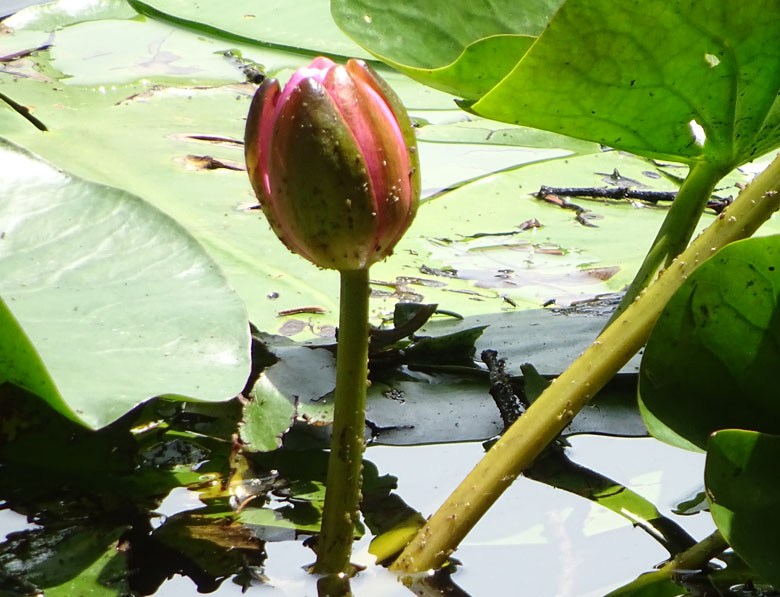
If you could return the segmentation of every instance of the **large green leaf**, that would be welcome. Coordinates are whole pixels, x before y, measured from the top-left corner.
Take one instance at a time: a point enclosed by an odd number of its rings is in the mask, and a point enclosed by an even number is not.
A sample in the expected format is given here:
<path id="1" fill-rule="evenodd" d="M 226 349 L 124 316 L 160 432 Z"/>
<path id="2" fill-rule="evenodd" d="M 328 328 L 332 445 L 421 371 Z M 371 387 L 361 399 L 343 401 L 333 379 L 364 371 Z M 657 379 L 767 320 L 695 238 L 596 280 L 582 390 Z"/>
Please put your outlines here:
<path id="1" fill-rule="evenodd" d="M 701 448 L 705 447 L 711 432 L 725 428 L 741 428 L 780 434 L 780 402 L 778 398 L 775 372 L 780 361 L 780 311 L 777 299 L 780 289 L 780 235 L 741 241 L 725 248 L 699 267 L 673 296 L 662 313 L 646 346 L 640 373 L 640 393 L 644 407 L 674 432 Z"/>
<path id="2" fill-rule="evenodd" d="M 245 309 L 209 256 L 177 223 L 143 201 L 124 192 L 70 176 L 4 140 L 0 142 L 0 186 L 5 190 L 0 207 L 0 292 L 5 307 L 0 312 L 0 380 L 9 381 L 37 393 L 63 414 L 94 428 L 108 424 L 148 398 L 163 394 L 175 394 L 199 400 L 224 400 L 240 392 L 249 371 L 249 334 Z"/>
<path id="3" fill-rule="evenodd" d="M 458 0 L 445 3 L 422 3 L 411 0 L 401 0 L 389 4 L 378 0 L 335 0 L 330 4 L 334 20 L 352 38 L 382 60 L 413 78 L 433 87 L 470 99 L 477 99 L 502 79 L 525 53 L 561 4 L 561 0 L 547 0 L 521 3 L 510 0 L 491 1 Z"/>
<path id="4" fill-rule="evenodd" d="M 250 42 L 254 40 L 260 43 L 307 52 L 365 58 L 370 56 L 338 30 L 329 15 L 329 4 L 327 0 L 297 0 L 293 3 L 286 0 L 265 0 L 261 2 L 235 2 L 225 3 L 182 0 L 129 0 L 129 4 L 143 14 L 170 21 L 195 31 Z"/>
<path id="5" fill-rule="evenodd" d="M 709 441 L 705 477 L 712 515 L 722 534 L 739 555 L 759 573 L 776 586 L 780 586 L 780 571 L 777 564 L 780 559 L 780 543 L 777 536 L 777 530 L 780 526 L 780 478 L 777 474 L 777 463 L 780 456 L 780 436 L 736 429 L 716 432 Z"/>
<path id="6" fill-rule="evenodd" d="M 493 119 L 546 129 L 645 155 L 662 156 L 689 161 L 701 157 L 732 168 L 776 147 L 780 141 L 780 43 L 780 3 L 746 0 L 725 4 L 719 0 L 649 0 L 639 3 L 604 0 L 568 0 L 558 12 L 540 38 L 509 75 L 471 108 L 477 113 Z M 707 139 L 701 146 L 690 128 L 692 120 L 702 127 Z"/>

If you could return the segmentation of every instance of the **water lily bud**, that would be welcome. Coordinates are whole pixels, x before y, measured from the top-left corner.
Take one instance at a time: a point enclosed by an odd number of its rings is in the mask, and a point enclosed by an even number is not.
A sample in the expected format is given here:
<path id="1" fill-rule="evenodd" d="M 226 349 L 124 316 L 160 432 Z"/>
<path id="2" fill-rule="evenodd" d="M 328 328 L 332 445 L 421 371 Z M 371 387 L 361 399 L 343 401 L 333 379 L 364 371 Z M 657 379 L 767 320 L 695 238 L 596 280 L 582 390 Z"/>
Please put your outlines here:
<path id="1" fill-rule="evenodd" d="M 344 67 L 326 58 L 318 57 L 309 66 L 297 70 L 282 91 L 277 80 L 266 79 L 254 96 L 248 116 L 245 137 L 245 154 L 248 173 L 265 215 L 276 234 L 288 248 L 321 267 L 342 270 L 362 269 L 388 256 L 411 222 L 417 209 L 420 191 L 419 160 L 411 122 L 398 97 L 380 77 L 362 61 L 350 60 Z"/>

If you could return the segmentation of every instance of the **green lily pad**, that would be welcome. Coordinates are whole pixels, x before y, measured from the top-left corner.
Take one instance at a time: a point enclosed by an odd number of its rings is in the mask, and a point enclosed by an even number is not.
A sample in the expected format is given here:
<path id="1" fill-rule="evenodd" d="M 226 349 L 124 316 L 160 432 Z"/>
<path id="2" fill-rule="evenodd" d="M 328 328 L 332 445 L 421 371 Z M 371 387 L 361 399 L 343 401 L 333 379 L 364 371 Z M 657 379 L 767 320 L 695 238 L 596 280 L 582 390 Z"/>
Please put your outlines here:
<path id="1" fill-rule="evenodd" d="M 281 436 L 292 424 L 295 409 L 292 403 L 279 393 L 277 389 L 269 383 L 265 375 L 261 375 L 250 394 L 251 399 L 245 407 L 243 420 L 240 430 L 240 436 L 249 451 L 266 451 L 273 450 L 281 446 Z"/>
<path id="2" fill-rule="evenodd" d="M 777 474 L 777 463 L 780 456 L 780 437 L 751 431 L 731 429 L 717 432 L 710 439 L 705 471 L 705 480 L 713 518 L 722 534 L 739 555 L 755 570 L 776 586 L 780 586 L 780 573 L 776 564 L 780 559 L 780 544 L 777 539 L 777 530 L 780 526 L 780 479 Z"/>
<path id="3" fill-rule="evenodd" d="M 493 119 L 546 129 L 644 155 L 691 161 L 701 157 L 732 168 L 777 147 L 780 118 L 780 46 L 775 42 L 780 36 L 780 5 L 744 1 L 725 10 L 719 0 L 672 2 L 668 0 L 649 0 L 640 4 L 613 2 L 609 0 L 568 0 L 554 16 L 545 32 L 512 72 L 471 107 L 476 113 Z M 699 138 L 699 126 L 707 140 Z"/>
<path id="4" fill-rule="evenodd" d="M 74 4 L 56 1 L 30 6 L 16 12 L 3 21 L 4 25 L 13 29 L 22 29 L 30 31 L 39 31 L 50 32 L 58 27 L 79 22 L 108 19 L 130 19 L 138 16 L 137 12 L 131 8 L 125 0 L 91 0 L 76 7 Z"/>
<path id="5" fill-rule="evenodd" d="M 377 57 L 411 77 L 435 88 L 469 99 L 477 99 L 501 80 L 525 53 L 561 4 L 561 0 L 521 3 L 504 0 L 496 2 L 462 0 L 449 2 L 445 5 L 402 0 L 389 4 L 374 0 L 336 0 L 330 4 L 333 19 L 347 34 Z"/>
<path id="6" fill-rule="evenodd" d="M 293 3 L 283 0 L 267 0 L 261 3 L 245 2 L 218 3 L 204 2 L 190 2 L 186 0 L 129 0 L 129 4 L 140 12 L 190 29 L 197 33 L 202 33 L 250 42 L 254 40 L 261 43 L 308 53 L 322 53 L 348 57 L 369 58 L 368 54 L 344 35 L 335 25 L 330 17 L 328 0 L 297 0 Z"/>
<path id="7" fill-rule="evenodd" d="M 646 346 L 640 373 L 640 394 L 643 405 L 654 417 L 674 432 L 700 448 L 704 448 L 711 433 L 720 429 L 739 428 L 780 434 L 780 403 L 777 399 L 775 371 L 780 360 L 780 310 L 776 299 L 780 290 L 780 235 L 735 242 L 712 257 L 695 271 L 671 299 L 662 313 Z"/>
<path id="8" fill-rule="evenodd" d="M 78 22 L 86 17 L 75 12 L 72 25 L 55 31 L 54 47 L 29 57 L 21 74 L 0 78 L 1 91 L 27 107 L 50 128 L 45 135 L 13 111 L 0 105 L 0 121 L 8 137 L 77 176 L 121 188 L 141 197 L 177 220 L 207 249 L 246 304 L 250 318 L 259 329 L 301 340 L 333 335 L 337 314 L 338 275 L 317 269 L 284 249 L 258 212 L 248 208 L 256 203 L 241 163 L 244 121 L 255 85 L 239 82 L 246 78 L 233 59 L 221 53 L 233 49 L 281 78 L 310 59 L 307 54 L 283 51 L 173 27 L 155 19 Z M 423 300 L 469 316 L 538 306 L 551 298 L 563 303 L 622 288 L 649 245 L 664 209 L 584 202 L 600 228 L 587 228 L 575 222 L 573 213 L 528 197 L 542 186 L 601 186 L 614 183 L 610 176 L 616 167 L 622 175 L 656 190 L 674 189 L 653 164 L 615 152 L 593 152 L 595 144 L 576 141 L 555 148 L 554 136 L 477 119 L 453 108 L 452 96 L 429 89 L 390 69 L 380 69 L 415 117 L 431 124 L 419 128 L 422 178 L 426 196 L 438 197 L 422 205 L 415 222 L 391 258 L 373 268 L 372 316 L 375 322 L 391 312 L 396 300 Z M 127 44 L 107 44 L 112 60 L 91 57 L 82 49 L 88 37 L 127 39 Z M 536 217 L 543 228 L 520 231 L 517 226 Z M 458 269 L 458 278 L 424 272 Z M 472 238 L 481 233 L 512 233 L 505 236 Z M 5 38 L 13 41 L 28 30 L 21 28 Z M 181 67 L 200 67 L 199 72 L 172 72 Z M 22 39 L 8 51 L 29 47 Z M 130 72 L 144 78 L 127 84 Z M 79 139 L 79 152 L 73 151 L 73 139 Z M 69 78 L 56 71 L 67 67 Z"/>
<path id="9" fill-rule="evenodd" d="M 60 412 L 93 428 L 104 426 L 154 395 L 171 394 L 207 401 L 226 400 L 241 391 L 249 371 L 249 332 L 244 307 L 207 254 L 175 221 L 139 199 L 124 192 L 70 176 L 5 140 L 0 141 L 0 185 L 6 190 L 0 209 L 0 263 L 3 273 L 0 288 L 4 309 L 0 310 L 0 380 L 9 381 L 38 394 Z"/>

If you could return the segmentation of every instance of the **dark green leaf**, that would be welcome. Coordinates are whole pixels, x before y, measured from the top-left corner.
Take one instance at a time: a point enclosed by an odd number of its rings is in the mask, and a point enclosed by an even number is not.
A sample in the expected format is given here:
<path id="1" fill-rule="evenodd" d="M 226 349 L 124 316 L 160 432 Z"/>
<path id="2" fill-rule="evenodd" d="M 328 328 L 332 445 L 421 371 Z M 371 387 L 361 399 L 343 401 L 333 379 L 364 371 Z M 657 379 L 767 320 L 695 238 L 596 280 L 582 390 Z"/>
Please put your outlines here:
<path id="1" fill-rule="evenodd" d="M 780 311 L 776 300 L 780 289 L 780 235 L 742 241 L 726 247 L 697 269 L 670 300 L 660 317 L 645 350 L 640 373 L 640 393 L 644 406 L 658 421 L 702 449 L 713 431 L 726 428 L 740 428 L 780 434 L 780 401 L 777 397 L 775 373 L 780 359 Z M 657 421 L 652 421 L 651 431 L 656 432 Z"/>
<path id="2" fill-rule="evenodd" d="M 777 463 L 780 458 L 780 436 L 741 430 L 718 431 L 710 440 L 705 471 L 705 478 L 713 519 L 728 542 L 747 563 L 774 585 L 780 586 L 780 571 L 777 564 L 780 559 L 780 544 L 777 531 L 780 527 L 780 478 L 777 473 Z"/>
<path id="3" fill-rule="evenodd" d="M 117 585 L 113 589 L 100 583 L 99 576 L 107 565 L 115 569 L 116 542 L 126 528 L 94 524 L 80 528 L 70 526 L 57 530 L 37 529 L 14 534 L 0 546 L 0 591 L 16 583 L 18 587 L 30 586 L 45 589 L 56 587 L 59 595 L 68 595 L 67 590 L 75 591 L 69 594 L 117 595 L 122 583 L 120 579 L 114 578 L 110 580 Z"/>

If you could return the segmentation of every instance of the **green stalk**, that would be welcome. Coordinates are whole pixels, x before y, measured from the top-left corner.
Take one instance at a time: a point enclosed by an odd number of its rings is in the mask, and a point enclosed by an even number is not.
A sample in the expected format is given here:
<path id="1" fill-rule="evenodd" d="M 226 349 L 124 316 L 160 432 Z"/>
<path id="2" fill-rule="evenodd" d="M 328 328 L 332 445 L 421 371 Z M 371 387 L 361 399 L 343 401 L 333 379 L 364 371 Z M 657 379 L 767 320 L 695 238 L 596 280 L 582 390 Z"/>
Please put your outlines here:
<path id="1" fill-rule="evenodd" d="M 610 593 L 605 597 L 624 597 L 637 594 L 643 589 L 666 580 L 673 579 L 676 572 L 683 571 L 691 571 L 704 569 L 709 561 L 730 547 L 717 529 L 709 536 L 674 557 L 657 570 L 643 574 L 631 583 Z"/>
<path id="2" fill-rule="evenodd" d="M 718 529 L 709 536 L 682 552 L 678 554 L 660 568 L 659 572 L 670 575 L 674 572 L 680 570 L 698 570 L 704 568 L 711 559 L 716 557 L 730 547 Z"/>
<path id="3" fill-rule="evenodd" d="M 594 394 L 607 383 L 647 340 L 654 324 L 668 300 L 695 268 L 726 244 L 749 236 L 780 207 L 780 157 L 778 157 L 664 272 L 655 282 L 645 289 L 614 323 L 607 327 L 591 346 L 534 401 L 527 411 L 510 427 L 418 533 L 393 565 L 393 569 L 407 573 L 421 572 L 441 566 L 486 511 L 536 457 L 568 424 Z"/>
<path id="4" fill-rule="evenodd" d="M 362 456 L 365 445 L 365 410 L 368 364 L 368 317 L 369 287 L 368 268 L 351 271 L 341 271 L 341 287 L 337 358 L 337 375 L 331 445 L 328 467 L 325 501 L 320 535 L 317 544 L 317 560 L 313 572 L 321 574 L 350 573 L 350 558 L 354 535 L 354 527 L 359 515 L 359 502 L 361 498 Z"/>
<path id="5" fill-rule="evenodd" d="M 610 323 L 620 315 L 643 289 L 649 285 L 662 267 L 668 266 L 687 246 L 700 219 L 707 202 L 717 183 L 731 169 L 705 161 L 699 161 L 693 165 L 681 186 L 644 260 L 621 302 L 610 319 Z"/>

